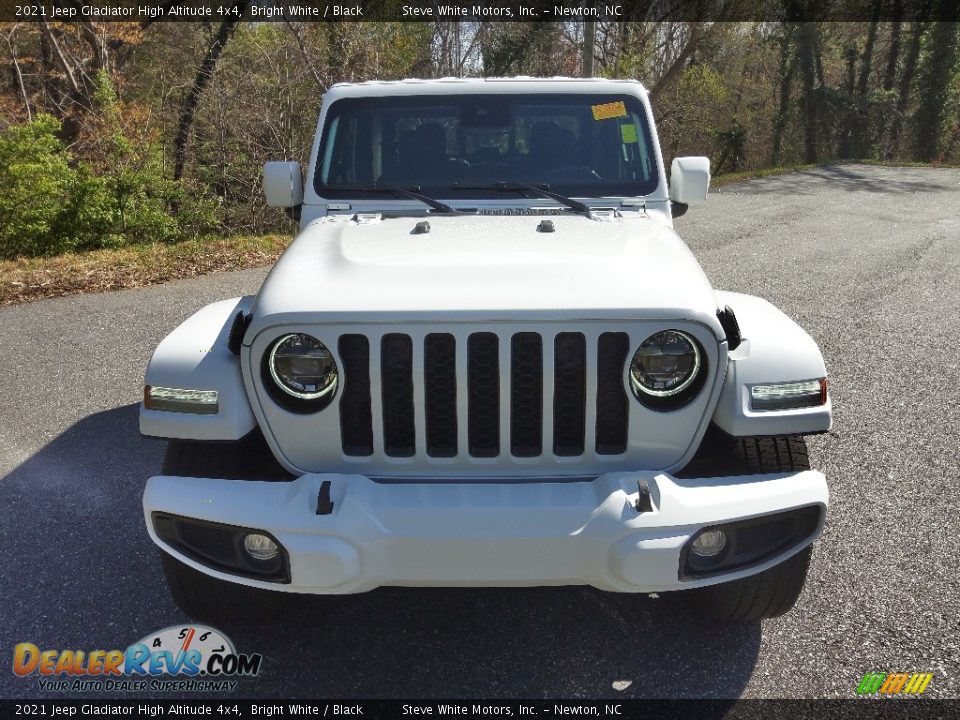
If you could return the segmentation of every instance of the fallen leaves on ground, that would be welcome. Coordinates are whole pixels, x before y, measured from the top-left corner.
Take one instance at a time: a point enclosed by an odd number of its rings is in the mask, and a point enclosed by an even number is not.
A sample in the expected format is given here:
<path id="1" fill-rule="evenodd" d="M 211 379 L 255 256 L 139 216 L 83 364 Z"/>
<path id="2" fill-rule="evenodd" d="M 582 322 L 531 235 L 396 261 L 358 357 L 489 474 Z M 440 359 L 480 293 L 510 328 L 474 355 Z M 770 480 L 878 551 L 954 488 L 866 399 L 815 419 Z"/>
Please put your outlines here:
<path id="1" fill-rule="evenodd" d="M 0 262 L 0 306 L 15 304 L 79 293 L 99 292 L 138 287 L 217 272 L 237 270 L 273 264 L 289 243 L 290 237 L 270 235 L 218 238 L 185 242 L 173 245 L 151 245 L 64 255 L 48 258 L 24 258 Z"/>

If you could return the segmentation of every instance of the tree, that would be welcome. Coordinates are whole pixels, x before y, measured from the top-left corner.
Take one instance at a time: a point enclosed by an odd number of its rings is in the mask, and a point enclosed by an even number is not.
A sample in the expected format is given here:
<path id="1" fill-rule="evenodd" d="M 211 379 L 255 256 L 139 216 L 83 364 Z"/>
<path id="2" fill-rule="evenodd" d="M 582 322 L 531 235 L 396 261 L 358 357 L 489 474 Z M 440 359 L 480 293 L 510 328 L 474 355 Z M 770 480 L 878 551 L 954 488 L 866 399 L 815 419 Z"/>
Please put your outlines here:
<path id="1" fill-rule="evenodd" d="M 941 0 L 939 7 L 940 21 L 935 23 L 930 33 L 930 45 L 920 72 L 918 85 L 920 100 L 917 110 L 914 143 L 914 154 L 916 158 L 928 161 L 938 157 L 946 113 L 946 102 L 956 63 L 959 23 L 949 21 L 952 5 L 951 0 Z"/>
<path id="2" fill-rule="evenodd" d="M 810 164 L 816 163 L 818 158 L 817 143 L 819 99 L 816 78 L 818 63 L 819 29 L 815 22 L 802 22 L 799 27 L 797 47 L 802 89 L 801 104 L 804 121 L 804 162 Z"/>
<path id="3" fill-rule="evenodd" d="M 183 175 L 186 159 L 186 151 L 195 116 L 203 92 L 213 75 L 224 48 L 249 4 L 249 0 L 237 0 L 231 6 L 231 14 L 221 22 L 217 32 L 212 36 L 203 59 L 183 104 L 174 145 L 174 179 L 180 179 Z"/>
<path id="4" fill-rule="evenodd" d="M 910 42 L 901 72 L 897 95 L 897 99 L 888 139 L 886 157 L 892 157 L 897 154 L 900 145 L 901 135 L 909 104 L 914 83 L 924 35 L 928 24 L 918 19 L 913 22 Z"/>
<path id="5" fill-rule="evenodd" d="M 792 47 L 794 41 L 795 25 L 791 23 L 782 23 L 782 31 L 778 42 L 779 46 L 779 56 L 777 77 L 779 78 L 779 87 L 777 109 L 774 118 L 771 153 L 769 161 L 770 165 L 775 166 L 780 162 L 780 157 L 783 137 L 789 115 L 793 79 L 797 65 L 797 57 Z"/>

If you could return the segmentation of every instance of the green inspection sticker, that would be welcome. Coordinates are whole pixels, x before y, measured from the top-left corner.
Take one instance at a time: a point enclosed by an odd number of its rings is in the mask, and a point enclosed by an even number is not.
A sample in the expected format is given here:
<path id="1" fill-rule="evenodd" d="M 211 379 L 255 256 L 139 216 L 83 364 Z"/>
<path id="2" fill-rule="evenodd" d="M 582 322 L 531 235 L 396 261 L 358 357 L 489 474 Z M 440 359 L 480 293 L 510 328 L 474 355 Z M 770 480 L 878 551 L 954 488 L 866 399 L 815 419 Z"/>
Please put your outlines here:
<path id="1" fill-rule="evenodd" d="M 636 126 L 632 124 L 626 124 L 620 125 L 620 129 L 622 140 L 624 144 L 638 143 L 638 136 Z"/>

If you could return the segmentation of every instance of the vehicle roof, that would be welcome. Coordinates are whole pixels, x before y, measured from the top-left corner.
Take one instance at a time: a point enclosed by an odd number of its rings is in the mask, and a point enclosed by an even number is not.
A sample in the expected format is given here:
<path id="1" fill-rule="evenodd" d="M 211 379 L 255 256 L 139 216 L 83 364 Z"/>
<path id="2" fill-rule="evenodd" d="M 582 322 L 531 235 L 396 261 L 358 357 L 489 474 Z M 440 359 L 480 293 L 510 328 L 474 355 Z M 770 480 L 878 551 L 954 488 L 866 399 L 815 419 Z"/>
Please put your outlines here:
<path id="1" fill-rule="evenodd" d="M 447 77 L 436 79 L 373 80 L 356 83 L 338 83 L 332 86 L 329 92 L 339 95 L 352 96 L 387 95 L 431 93 L 490 92 L 582 92 L 586 93 L 602 91 L 636 92 L 647 93 L 646 89 L 638 80 L 628 79 L 551 77 L 550 78 L 520 76 L 516 77 L 470 78 Z"/>

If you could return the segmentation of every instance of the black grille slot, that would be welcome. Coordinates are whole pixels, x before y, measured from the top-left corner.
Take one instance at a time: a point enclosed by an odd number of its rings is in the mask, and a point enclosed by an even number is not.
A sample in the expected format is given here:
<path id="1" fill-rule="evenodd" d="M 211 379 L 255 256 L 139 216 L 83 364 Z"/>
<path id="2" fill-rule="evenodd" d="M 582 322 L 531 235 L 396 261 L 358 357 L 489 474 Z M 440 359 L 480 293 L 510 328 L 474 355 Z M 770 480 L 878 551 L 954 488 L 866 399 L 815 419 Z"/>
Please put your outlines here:
<path id="1" fill-rule="evenodd" d="M 425 342 L 424 373 L 426 429 L 426 441 L 427 453 L 432 457 L 454 457 L 457 453 L 457 411 L 456 362 L 456 343 L 453 334 L 434 333 L 426 335 Z"/>
<path id="2" fill-rule="evenodd" d="M 554 454 L 558 456 L 576 456 L 584 453 L 586 372 L 586 348 L 584 335 L 577 333 L 559 333 L 555 339 L 554 408 Z"/>
<path id="3" fill-rule="evenodd" d="M 389 457 L 412 457 L 415 450 L 415 439 L 412 370 L 412 339 L 407 335 L 394 333 L 383 336 L 381 348 L 381 372 L 384 439 L 385 452 Z"/>
<path id="4" fill-rule="evenodd" d="M 540 334 L 527 332 L 515 334 L 512 339 L 511 352 L 511 452 L 515 457 L 536 457 L 542 453 L 542 340 Z"/>
<path id="5" fill-rule="evenodd" d="M 339 340 L 339 352 L 342 363 L 345 382 L 340 403 L 340 414 L 342 447 L 345 454 L 351 456 L 370 456 L 373 451 L 369 364 L 369 343 L 364 335 L 351 334 L 341 336 Z"/>
<path id="6" fill-rule="evenodd" d="M 756 552 L 758 548 L 767 549 L 776 549 L 780 546 L 788 545 L 791 539 L 794 522 L 792 517 L 787 516 L 774 519 L 769 521 L 746 524 L 737 531 L 735 539 L 734 555 L 743 555 L 748 556 Z"/>
<path id="7" fill-rule="evenodd" d="M 623 382 L 623 372 L 629 350 L 629 340 L 626 333 L 604 333 L 599 336 L 597 366 L 596 433 L 596 453 L 604 455 L 622 454 L 626 451 L 628 422 L 628 401 Z"/>
<path id="8" fill-rule="evenodd" d="M 237 553 L 234 543 L 234 534 L 216 526 L 187 522 L 180 522 L 175 524 L 179 541 L 187 548 L 200 556 L 217 563 L 228 566 L 235 566 L 237 562 Z"/>
<path id="9" fill-rule="evenodd" d="M 468 437 L 470 454 L 475 457 L 496 457 L 500 453 L 499 439 L 499 344 L 497 335 L 493 333 L 474 333 L 468 337 Z"/>

